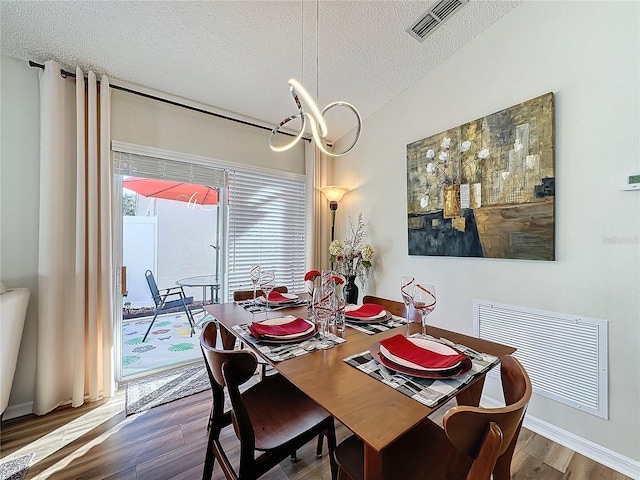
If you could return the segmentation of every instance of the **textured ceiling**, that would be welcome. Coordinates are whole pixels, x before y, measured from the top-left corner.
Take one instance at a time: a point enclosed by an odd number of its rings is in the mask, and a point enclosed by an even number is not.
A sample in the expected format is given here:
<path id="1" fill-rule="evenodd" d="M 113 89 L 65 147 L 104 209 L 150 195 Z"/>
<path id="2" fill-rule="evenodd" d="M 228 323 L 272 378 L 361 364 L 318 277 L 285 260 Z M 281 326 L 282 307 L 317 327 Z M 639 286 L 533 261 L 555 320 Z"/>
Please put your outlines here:
<path id="1" fill-rule="evenodd" d="M 365 118 L 415 82 L 518 4 L 520 0 L 471 0 L 421 44 L 404 31 L 437 2 L 431 1 L 141 1 L 7 1 L 1 0 L 1 54 L 40 63 L 53 58 L 69 70 L 78 66 L 109 76 L 113 84 L 122 80 L 248 117 L 270 126 L 296 111 L 287 86 L 289 77 L 299 78 L 317 100 L 320 108 L 333 101 L 345 100 L 355 105 Z M 346 115 L 331 119 L 330 136 L 336 139 L 353 125 L 353 118 Z"/>

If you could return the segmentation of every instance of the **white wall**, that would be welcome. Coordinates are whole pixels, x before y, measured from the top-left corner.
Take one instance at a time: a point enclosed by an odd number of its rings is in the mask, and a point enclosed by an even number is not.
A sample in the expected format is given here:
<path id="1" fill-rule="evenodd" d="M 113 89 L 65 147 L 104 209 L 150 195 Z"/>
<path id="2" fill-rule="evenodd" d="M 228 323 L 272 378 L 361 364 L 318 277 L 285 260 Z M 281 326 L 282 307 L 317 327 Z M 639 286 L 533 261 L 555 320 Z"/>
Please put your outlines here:
<path id="1" fill-rule="evenodd" d="M 1 77 L 0 94 L 1 126 L 0 130 L 1 146 L 0 173 L 0 280 L 8 287 L 28 287 L 31 292 L 13 387 L 5 417 L 9 417 L 13 406 L 31 403 L 34 389 L 37 315 L 37 291 L 39 184 L 39 101 L 38 70 L 31 68 L 25 63 L 2 55 L 0 62 Z"/>
<path id="2" fill-rule="evenodd" d="M 131 143 L 170 151 L 202 156 L 208 158 L 303 174 L 305 173 L 304 146 L 302 142 L 286 152 L 280 153 L 273 152 L 267 147 L 270 131 L 243 125 L 197 112 L 116 90 L 112 90 L 112 140 Z"/>
<path id="3" fill-rule="evenodd" d="M 400 300 L 398 286 L 401 275 L 412 274 L 435 283 L 439 294 L 437 309 L 430 315 L 430 323 L 472 334 L 472 301 L 478 299 L 604 319 L 609 321 L 609 420 L 604 420 L 537 395 L 531 402 L 528 414 L 635 461 L 640 460 L 640 361 L 640 192 L 620 191 L 623 176 L 640 172 L 639 123 L 639 2 L 542 2 L 526 1 L 364 122 L 361 141 L 349 156 L 334 160 L 334 183 L 355 188 L 340 202 L 337 238 L 344 236 L 347 213 L 363 212 L 371 232 L 370 240 L 378 252 L 375 262 L 375 283 L 368 289 L 381 296 Z M 555 92 L 556 210 L 556 262 L 407 256 L 406 144 L 521 102 L 550 91 Z"/>

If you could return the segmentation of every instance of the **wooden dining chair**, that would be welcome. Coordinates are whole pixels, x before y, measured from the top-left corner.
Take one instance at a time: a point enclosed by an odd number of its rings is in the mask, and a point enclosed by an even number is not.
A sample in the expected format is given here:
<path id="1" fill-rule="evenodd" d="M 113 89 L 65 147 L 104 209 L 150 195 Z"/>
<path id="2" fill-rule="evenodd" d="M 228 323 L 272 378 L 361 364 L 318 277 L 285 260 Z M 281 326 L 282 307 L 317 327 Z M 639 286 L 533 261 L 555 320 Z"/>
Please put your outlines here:
<path id="1" fill-rule="evenodd" d="M 253 299 L 253 290 L 238 290 L 233 292 L 233 298 L 235 302 Z M 267 364 L 263 359 L 258 359 L 258 361 L 260 372 L 260 378 L 262 379 L 266 375 L 267 369 Z M 280 293 L 288 293 L 288 288 L 285 286 L 276 286 L 273 291 L 276 291 Z M 264 292 L 261 290 L 256 290 L 256 298 L 264 296 Z M 240 342 L 240 347 L 243 348 L 243 344 L 244 343 Z"/>
<path id="2" fill-rule="evenodd" d="M 336 440 L 334 421 L 332 416 L 279 374 L 269 376 L 241 392 L 240 387 L 248 381 L 255 371 L 257 360 L 252 352 L 244 350 L 225 350 L 216 348 L 217 324 L 209 323 L 204 329 L 201 338 L 201 345 L 212 389 L 213 401 L 208 441 L 202 480 L 211 480 L 215 460 L 217 458 L 227 480 L 252 480 L 258 478 L 287 457 L 317 436 L 326 436 L 332 479 L 337 478 L 337 466 L 334 455 Z M 234 468 L 220 440 L 220 431 L 229 424 L 233 424 L 235 433 L 240 442 L 240 456 L 238 468 Z M 230 400 L 231 408 L 225 412 L 225 387 Z"/>
<path id="3" fill-rule="evenodd" d="M 502 360 L 501 370 L 503 390 L 506 406 L 492 409 L 479 407 L 457 406 L 447 411 L 444 417 L 444 429 L 428 419 L 419 424 L 387 449 L 382 452 L 383 480 L 443 479 L 452 480 L 490 480 L 492 472 L 494 480 L 510 480 L 510 465 L 517 439 L 532 391 L 530 379 L 522 366 L 514 357 L 506 356 Z M 339 468 L 339 480 L 358 480 L 364 478 L 364 444 L 352 435 L 336 447 L 336 458 Z"/>
<path id="4" fill-rule="evenodd" d="M 237 290 L 233 292 L 233 300 L 237 302 L 238 301 L 253 299 L 253 290 Z M 288 288 L 285 286 L 277 286 L 272 290 L 281 293 L 288 293 Z M 264 292 L 261 290 L 256 290 L 256 297 L 264 296 Z"/>

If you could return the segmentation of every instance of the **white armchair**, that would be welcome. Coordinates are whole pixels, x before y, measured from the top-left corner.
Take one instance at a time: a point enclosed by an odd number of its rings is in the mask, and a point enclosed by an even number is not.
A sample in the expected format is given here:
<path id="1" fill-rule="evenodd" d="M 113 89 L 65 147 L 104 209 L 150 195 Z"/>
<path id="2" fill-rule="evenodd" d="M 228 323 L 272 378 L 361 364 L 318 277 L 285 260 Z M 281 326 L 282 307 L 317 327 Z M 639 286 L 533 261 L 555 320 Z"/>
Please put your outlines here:
<path id="1" fill-rule="evenodd" d="M 28 288 L 19 288 L 6 290 L 4 286 L 0 284 L 0 373 L 0 416 L 4 411 L 8 404 L 17 363 L 30 292 Z"/>

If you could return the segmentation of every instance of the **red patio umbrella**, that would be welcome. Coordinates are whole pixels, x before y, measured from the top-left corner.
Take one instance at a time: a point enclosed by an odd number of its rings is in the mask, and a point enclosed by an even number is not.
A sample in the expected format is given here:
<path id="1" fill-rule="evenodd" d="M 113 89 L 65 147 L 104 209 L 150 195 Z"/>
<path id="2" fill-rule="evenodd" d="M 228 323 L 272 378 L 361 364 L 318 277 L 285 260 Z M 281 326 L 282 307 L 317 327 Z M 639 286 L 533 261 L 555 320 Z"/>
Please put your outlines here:
<path id="1" fill-rule="evenodd" d="M 212 187 L 175 181 L 132 177 L 129 177 L 123 181 L 123 188 L 133 191 L 146 197 L 153 197 L 186 202 L 191 204 L 208 205 L 218 205 L 218 191 Z"/>

